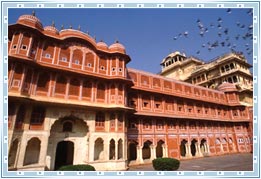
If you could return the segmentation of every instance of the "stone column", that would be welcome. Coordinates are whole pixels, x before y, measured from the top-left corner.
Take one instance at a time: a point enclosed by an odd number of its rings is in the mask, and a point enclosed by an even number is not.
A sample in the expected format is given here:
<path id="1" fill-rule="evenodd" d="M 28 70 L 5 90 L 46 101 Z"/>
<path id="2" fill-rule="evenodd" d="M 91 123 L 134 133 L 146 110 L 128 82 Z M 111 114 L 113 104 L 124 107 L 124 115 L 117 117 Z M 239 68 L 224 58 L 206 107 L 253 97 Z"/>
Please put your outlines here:
<path id="1" fill-rule="evenodd" d="M 162 145 L 163 149 L 163 157 L 168 157 L 168 146 L 166 145 Z"/>
<path id="2" fill-rule="evenodd" d="M 156 158 L 156 146 L 154 145 L 150 145 L 150 149 L 151 153 L 150 160 L 152 160 Z"/>
<path id="3" fill-rule="evenodd" d="M 22 168 L 23 166 L 24 159 L 27 145 L 27 136 L 26 138 L 25 134 L 23 134 L 21 141 L 18 148 L 20 149 L 17 154 L 17 167 L 19 171 L 19 168 Z"/>
<path id="4" fill-rule="evenodd" d="M 46 158 L 48 146 L 48 142 L 49 134 L 45 134 L 42 138 L 41 140 L 40 151 L 39 161 L 39 165 L 46 166 L 47 166 L 46 162 Z"/>
<path id="5" fill-rule="evenodd" d="M 190 143 L 188 143 L 184 146 L 186 146 L 186 157 L 190 158 L 191 157 L 193 156 L 191 154 Z"/>
<path id="6" fill-rule="evenodd" d="M 210 149 L 209 144 L 206 144 L 206 151 L 209 156 L 210 154 Z"/>
<path id="7" fill-rule="evenodd" d="M 114 160 L 118 160 L 118 141 L 115 141 L 115 148 L 114 153 L 115 151 Z"/>
<path id="8" fill-rule="evenodd" d="M 197 143 L 196 147 L 197 149 L 197 156 L 201 157 L 202 155 L 203 157 L 202 151 L 201 153 L 200 143 Z"/>
<path id="9" fill-rule="evenodd" d="M 142 146 L 137 146 L 137 156 L 136 163 L 142 164 L 143 163 L 144 163 L 142 156 Z"/>
<path id="10" fill-rule="evenodd" d="M 221 153 L 224 153 L 222 142 L 221 141 L 220 146 Z"/>

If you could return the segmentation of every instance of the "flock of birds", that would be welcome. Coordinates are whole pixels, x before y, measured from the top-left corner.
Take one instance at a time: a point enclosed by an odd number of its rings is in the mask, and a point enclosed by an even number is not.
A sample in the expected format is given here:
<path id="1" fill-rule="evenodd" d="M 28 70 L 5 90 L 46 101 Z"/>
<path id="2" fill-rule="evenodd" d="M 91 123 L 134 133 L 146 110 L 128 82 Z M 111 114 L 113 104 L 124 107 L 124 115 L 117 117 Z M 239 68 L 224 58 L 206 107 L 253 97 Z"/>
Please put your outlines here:
<path id="1" fill-rule="evenodd" d="M 245 52 L 249 55 L 253 54 L 253 50 L 251 47 L 250 43 L 253 39 L 253 26 L 251 23 L 250 25 L 244 24 L 238 21 L 234 24 L 237 28 L 237 32 L 231 32 L 230 29 L 222 24 L 223 20 L 221 17 L 217 18 L 216 23 L 212 23 L 208 26 L 205 26 L 201 20 L 197 18 L 196 22 L 198 29 L 198 35 L 205 40 L 207 39 L 206 36 L 209 31 L 215 31 L 218 38 L 214 41 L 205 41 L 205 43 L 202 43 L 201 46 L 202 49 L 197 50 L 195 53 L 200 56 L 201 51 L 205 48 L 210 52 L 218 47 L 227 48 L 231 50 L 232 51 L 236 51 L 237 47 L 237 41 L 241 40 L 240 38 L 245 41 Z M 188 31 L 186 31 L 178 34 L 172 39 L 176 41 L 183 37 L 188 38 L 190 36 Z M 249 16 L 253 16 L 253 11 L 254 10 L 250 9 L 246 12 Z M 225 11 L 228 15 L 232 13 L 232 11 L 230 8 Z"/>

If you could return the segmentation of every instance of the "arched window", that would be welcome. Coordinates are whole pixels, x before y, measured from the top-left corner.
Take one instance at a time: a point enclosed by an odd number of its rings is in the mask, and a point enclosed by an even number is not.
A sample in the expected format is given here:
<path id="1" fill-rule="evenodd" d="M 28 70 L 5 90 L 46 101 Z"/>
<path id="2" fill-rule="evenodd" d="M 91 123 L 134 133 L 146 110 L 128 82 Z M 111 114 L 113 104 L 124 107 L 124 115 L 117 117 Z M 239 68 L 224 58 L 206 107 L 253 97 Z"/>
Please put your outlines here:
<path id="1" fill-rule="evenodd" d="M 221 72 L 224 73 L 225 71 L 225 69 L 222 65 L 221 70 Z"/>
<path id="2" fill-rule="evenodd" d="M 234 69 L 235 67 L 233 63 L 230 64 L 230 69 Z"/>
<path id="3" fill-rule="evenodd" d="M 110 160 L 114 160 L 115 158 L 115 142 L 112 138 L 110 141 L 109 148 L 109 158 Z"/>
<path id="4" fill-rule="evenodd" d="M 72 130 L 73 126 L 71 121 L 67 121 L 63 123 L 63 132 L 72 132 Z"/>
<path id="5" fill-rule="evenodd" d="M 55 89 L 55 93 L 64 94 L 65 94 L 67 81 L 65 77 L 63 76 L 59 76 L 57 79 Z"/>
<path id="6" fill-rule="evenodd" d="M 237 77 L 235 76 L 233 76 L 233 79 L 234 83 L 238 82 Z"/>
<path id="7" fill-rule="evenodd" d="M 103 155 L 104 149 L 104 143 L 102 139 L 100 138 L 99 138 L 95 140 L 94 151 L 94 160 L 100 160 L 104 159 L 104 153 Z"/>
<path id="8" fill-rule="evenodd" d="M 122 139 L 119 139 L 118 142 L 118 159 L 122 159 L 123 157 L 123 143 Z"/>
<path id="9" fill-rule="evenodd" d="M 24 161 L 24 165 L 35 164 L 37 164 L 39 162 L 40 150 L 41 141 L 37 138 L 35 137 L 31 139 L 30 139 L 27 144 L 26 149 Z"/>

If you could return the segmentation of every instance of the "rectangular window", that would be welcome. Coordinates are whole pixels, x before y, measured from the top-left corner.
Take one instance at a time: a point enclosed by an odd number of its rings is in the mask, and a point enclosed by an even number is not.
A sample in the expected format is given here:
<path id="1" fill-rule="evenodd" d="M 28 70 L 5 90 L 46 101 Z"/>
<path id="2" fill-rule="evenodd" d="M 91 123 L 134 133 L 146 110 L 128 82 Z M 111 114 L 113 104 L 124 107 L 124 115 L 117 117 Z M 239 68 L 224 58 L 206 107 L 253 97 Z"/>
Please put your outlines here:
<path id="1" fill-rule="evenodd" d="M 143 102 L 143 107 L 148 107 L 148 102 Z"/>
<path id="2" fill-rule="evenodd" d="M 42 124 L 44 120 L 45 116 L 45 108 L 43 107 L 35 107 L 32 112 L 31 115 L 31 124 Z"/>
<path id="3" fill-rule="evenodd" d="M 51 58 L 51 54 L 47 53 L 45 55 L 46 58 Z"/>
<path id="4" fill-rule="evenodd" d="M 67 62 L 67 58 L 66 57 L 62 57 L 62 60 L 60 61 Z"/>
<path id="5" fill-rule="evenodd" d="M 80 61 L 78 60 L 74 60 L 74 63 L 78 65 L 80 64 Z"/>

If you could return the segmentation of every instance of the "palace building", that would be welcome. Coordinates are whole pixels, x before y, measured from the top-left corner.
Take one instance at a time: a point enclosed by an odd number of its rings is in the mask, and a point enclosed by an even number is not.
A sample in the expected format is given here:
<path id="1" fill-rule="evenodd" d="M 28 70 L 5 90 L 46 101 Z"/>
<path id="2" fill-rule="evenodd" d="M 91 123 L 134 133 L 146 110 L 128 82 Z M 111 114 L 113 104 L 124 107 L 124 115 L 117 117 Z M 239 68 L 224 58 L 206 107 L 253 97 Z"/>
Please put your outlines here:
<path id="1" fill-rule="evenodd" d="M 165 58 L 161 61 L 162 68 L 161 75 L 167 77 L 173 78 L 179 80 L 206 87 L 207 88 L 216 88 L 224 82 L 234 83 L 238 89 L 240 101 L 243 105 L 253 106 L 253 77 L 249 69 L 249 68 L 253 66 L 249 64 L 243 54 L 235 52 L 226 54 L 216 58 L 207 63 L 194 57 L 186 57 L 186 55 L 179 52 L 175 52 L 170 54 Z"/>
<path id="2" fill-rule="evenodd" d="M 215 89 L 211 89 L 196 85 L 198 77 L 189 75 L 183 78 L 193 82 L 193 84 L 126 67 L 131 58 L 127 54 L 124 46 L 118 42 L 108 46 L 105 42 L 98 42 L 89 35 L 78 30 L 70 29 L 57 30 L 54 25 L 43 27 L 41 21 L 33 15 L 21 15 L 15 24 L 9 25 L 8 34 L 8 80 L 8 149 L 9 153 L 8 162 L 9 170 L 55 170 L 64 165 L 75 164 L 91 164 L 98 170 L 126 170 L 128 166 L 149 163 L 154 159 L 160 157 L 173 157 L 181 160 L 243 152 L 252 152 L 252 108 L 240 102 L 240 89 L 234 84 L 229 81 L 222 83 Z M 247 63 L 233 58 L 234 68 Z M 199 60 L 191 58 L 191 63 L 197 65 L 203 64 Z M 184 59 L 184 55 L 178 54 L 177 59 Z M 202 74 L 194 71 L 193 74 L 203 75 Z M 237 75 L 238 80 L 242 77 Z"/>

